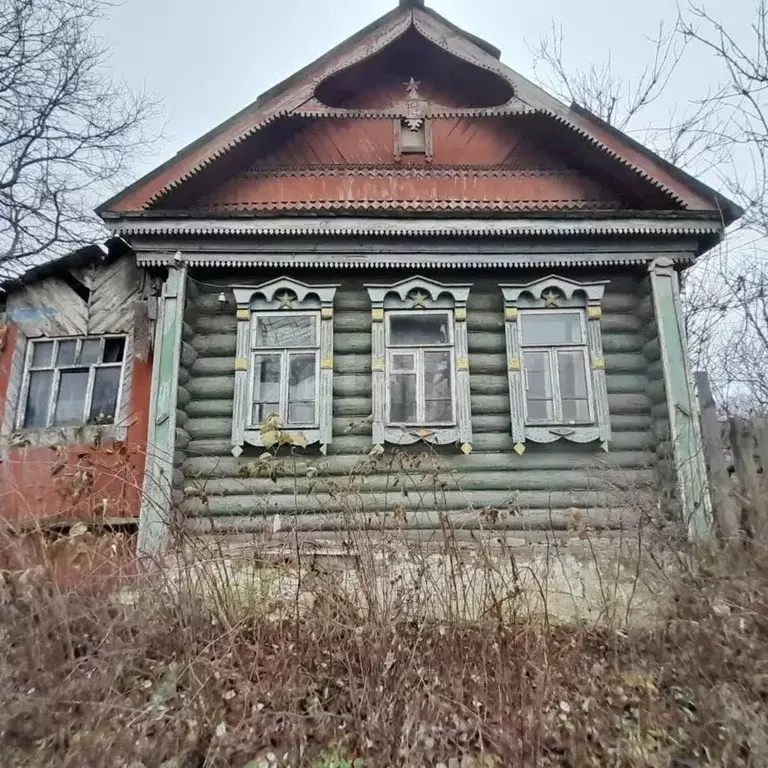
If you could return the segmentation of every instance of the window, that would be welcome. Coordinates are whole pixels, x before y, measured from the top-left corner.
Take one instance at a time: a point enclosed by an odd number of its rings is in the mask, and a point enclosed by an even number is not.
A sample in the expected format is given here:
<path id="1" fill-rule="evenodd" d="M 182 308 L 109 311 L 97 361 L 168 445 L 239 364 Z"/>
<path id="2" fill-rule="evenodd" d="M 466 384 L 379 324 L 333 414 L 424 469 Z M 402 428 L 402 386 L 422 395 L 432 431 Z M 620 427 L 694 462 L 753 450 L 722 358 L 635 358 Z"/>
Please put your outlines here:
<path id="1" fill-rule="evenodd" d="M 125 337 L 96 337 L 92 338 L 49 339 L 30 342 L 27 354 L 26 369 L 22 398 L 23 408 L 20 412 L 18 426 L 24 428 L 69 427 L 76 426 L 114 424 L 118 411 L 125 356 Z"/>
<path id="2" fill-rule="evenodd" d="M 256 427 L 266 422 L 272 412 L 277 414 L 286 427 L 315 427 L 317 414 L 319 351 L 319 313 L 292 313 L 288 315 L 276 316 L 263 313 L 253 313 L 253 349 L 251 387 L 251 405 L 250 425 Z"/>
<path id="3" fill-rule="evenodd" d="M 546 312 L 539 310 L 520 311 L 518 324 L 520 329 L 526 402 L 526 423 L 582 424 L 591 422 L 590 388 L 587 375 L 588 357 L 582 312 L 561 311 Z"/>
<path id="4" fill-rule="evenodd" d="M 610 434 L 607 394 L 600 328 L 601 310 L 600 306 L 606 282 L 581 283 L 556 276 L 551 276 L 525 285 L 501 285 L 505 303 L 505 309 L 512 433 L 516 451 L 522 455 L 527 440 L 546 443 L 562 439 L 578 442 L 600 441 L 605 451 Z"/>
<path id="5" fill-rule="evenodd" d="M 442 425 L 455 423 L 455 417 L 453 376 L 452 313 L 441 311 L 427 311 L 419 313 L 393 311 L 388 314 L 387 344 L 388 366 L 388 423 L 400 425 Z"/>
<path id="6" fill-rule="evenodd" d="M 409 444 L 420 440 L 435 444 L 460 443 L 465 453 L 470 451 L 472 438 L 470 412 L 466 325 L 466 303 L 470 285 L 446 285 L 421 277 L 415 277 L 388 286 L 366 285 L 372 304 L 372 360 L 373 440 L 378 446 L 384 443 Z"/>
<path id="7" fill-rule="evenodd" d="M 234 288 L 237 310 L 238 327 L 232 438 L 233 454 L 239 457 L 245 443 L 257 446 L 263 445 L 261 428 L 274 413 L 285 430 L 302 435 L 308 444 L 320 442 L 323 452 L 332 436 L 333 316 L 333 300 L 337 285 L 312 286 L 284 277 L 258 286 Z"/>

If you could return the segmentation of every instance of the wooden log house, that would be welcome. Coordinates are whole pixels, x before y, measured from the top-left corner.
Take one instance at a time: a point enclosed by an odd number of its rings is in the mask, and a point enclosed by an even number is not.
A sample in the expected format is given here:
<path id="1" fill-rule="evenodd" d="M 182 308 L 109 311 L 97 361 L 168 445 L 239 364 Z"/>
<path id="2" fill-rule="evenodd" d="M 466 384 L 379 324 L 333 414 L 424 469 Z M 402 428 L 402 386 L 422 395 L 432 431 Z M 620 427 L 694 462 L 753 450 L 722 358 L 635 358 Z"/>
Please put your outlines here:
<path id="1" fill-rule="evenodd" d="M 711 515 L 680 305 L 679 274 L 722 238 L 724 227 L 741 215 L 736 205 L 580 107 L 563 104 L 500 62 L 500 50 L 451 24 L 419 0 L 402 0 L 397 7 L 282 83 L 97 209 L 114 236 L 131 244 L 137 267 L 161 282 L 148 419 L 148 457 L 140 524 L 140 550 L 153 553 L 166 546 L 171 518 L 194 530 L 275 532 L 290 529 L 321 538 L 333 536 L 351 505 L 331 484 L 367 461 L 366 480 L 351 508 L 385 526 L 428 537 L 446 515 L 457 528 L 478 535 L 505 529 L 564 529 L 576 510 L 598 528 L 635 526 L 646 494 L 654 506 L 670 482 L 672 507 L 693 534 L 708 531 Z M 276 438 L 270 422 L 301 445 L 278 450 L 293 456 L 277 475 L 257 470 Z M 405 457 L 414 462 L 409 492 L 392 480 Z M 7 409 L 23 428 L 23 397 Z"/>

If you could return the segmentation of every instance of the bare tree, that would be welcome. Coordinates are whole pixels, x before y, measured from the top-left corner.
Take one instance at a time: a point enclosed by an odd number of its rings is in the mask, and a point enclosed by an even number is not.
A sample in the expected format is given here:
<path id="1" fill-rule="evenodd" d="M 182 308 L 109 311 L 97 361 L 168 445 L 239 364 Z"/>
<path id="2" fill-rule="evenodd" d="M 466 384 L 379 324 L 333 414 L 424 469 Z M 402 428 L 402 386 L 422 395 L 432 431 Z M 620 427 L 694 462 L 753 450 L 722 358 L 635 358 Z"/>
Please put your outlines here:
<path id="1" fill-rule="evenodd" d="M 12 274 L 25 266 L 80 244 L 95 232 L 96 222 L 89 210 L 94 189 L 102 192 L 105 184 L 123 175 L 128 165 L 149 143 L 144 127 L 156 111 L 156 103 L 144 94 L 133 94 L 124 84 L 108 79 L 104 68 L 106 51 L 94 34 L 94 24 L 111 5 L 104 0 L 0 0 L 0 277 Z"/>
<path id="2" fill-rule="evenodd" d="M 768 265 L 763 250 L 768 227 L 768 0 L 758 0 L 749 29 L 729 30 L 700 6 L 692 5 L 680 12 L 673 30 L 660 26 L 658 36 L 650 41 L 649 61 L 630 82 L 615 75 L 610 58 L 582 73 L 566 65 L 562 30 L 555 29 L 533 49 L 539 80 L 644 143 L 666 159 L 696 175 L 707 174 L 745 208 L 746 215 L 721 246 L 685 275 L 684 296 L 689 336 L 697 365 L 709 370 L 721 407 L 741 413 L 768 412 Z M 669 113 L 659 125 L 649 108 L 664 99 L 686 55 L 692 51 L 706 52 L 719 67 L 720 79 L 708 90 Z"/>

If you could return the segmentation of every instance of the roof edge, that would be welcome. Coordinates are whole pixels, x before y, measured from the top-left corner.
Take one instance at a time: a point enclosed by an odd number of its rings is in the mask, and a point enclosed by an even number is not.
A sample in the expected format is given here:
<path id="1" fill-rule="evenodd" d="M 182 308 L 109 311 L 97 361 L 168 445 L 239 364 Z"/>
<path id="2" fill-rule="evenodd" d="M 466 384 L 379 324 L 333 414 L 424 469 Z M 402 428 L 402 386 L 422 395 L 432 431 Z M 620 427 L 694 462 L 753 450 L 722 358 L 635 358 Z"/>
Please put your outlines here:
<path id="1" fill-rule="evenodd" d="M 578 103 L 574 102 L 569 107 L 580 116 L 596 123 L 602 128 L 612 134 L 621 141 L 629 145 L 653 162 L 659 164 L 669 173 L 677 178 L 683 183 L 694 188 L 700 194 L 713 200 L 716 209 L 720 211 L 723 216 L 723 224 L 725 228 L 745 214 L 744 209 L 724 195 L 672 163 L 627 134 L 609 123 Z"/>

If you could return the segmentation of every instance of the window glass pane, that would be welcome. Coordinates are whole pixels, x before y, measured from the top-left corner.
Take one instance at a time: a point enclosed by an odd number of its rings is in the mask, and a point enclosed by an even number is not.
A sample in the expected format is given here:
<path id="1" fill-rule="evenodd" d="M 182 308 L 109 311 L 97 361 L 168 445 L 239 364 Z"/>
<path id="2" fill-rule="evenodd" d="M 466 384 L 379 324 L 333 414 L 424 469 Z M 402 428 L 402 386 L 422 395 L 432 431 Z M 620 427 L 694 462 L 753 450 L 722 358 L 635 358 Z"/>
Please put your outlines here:
<path id="1" fill-rule="evenodd" d="M 421 345 L 449 343 L 449 317 L 447 313 L 430 314 L 416 316 L 391 314 L 389 318 L 390 338 L 388 342 L 392 345 Z"/>
<path id="2" fill-rule="evenodd" d="M 392 366 L 393 370 L 404 371 L 411 371 L 415 370 L 415 364 L 414 355 L 408 354 L 397 354 L 392 356 Z"/>
<path id="3" fill-rule="evenodd" d="M 114 422 L 120 383 L 121 367 L 109 367 L 107 368 L 100 368 L 95 371 L 94 385 L 89 416 L 89 422 L 99 424 L 110 424 Z"/>
<path id="4" fill-rule="evenodd" d="M 451 357 L 448 351 L 424 352 L 425 411 L 425 419 L 427 423 L 436 421 L 449 422 L 453 420 L 452 405 L 451 380 L 452 376 L 451 367 Z"/>
<path id="5" fill-rule="evenodd" d="M 584 354 L 581 350 L 577 351 L 559 350 L 558 355 L 558 370 L 560 386 L 560 392 L 563 399 L 569 398 L 582 399 L 587 399 L 587 380 Z"/>
<path id="6" fill-rule="evenodd" d="M 528 345 L 543 345 L 563 343 L 582 343 L 582 338 L 580 318 L 580 313 L 549 313 L 545 311 L 525 312 L 521 313 L 520 317 L 522 322 L 522 343 Z"/>
<path id="7" fill-rule="evenodd" d="M 62 341 L 59 343 L 57 359 L 57 366 L 60 367 L 72 366 L 75 362 L 76 349 L 77 343 L 75 340 L 69 340 L 67 341 Z"/>
<path id="8" fill-rule="evenodd" d="M 550 421 L 554 416 L 549 366 L 549 355 L 545 352 L 527 352 L 524 356 L 524 372 L 526 391 L 527 421 Z"/>
<path id="9" fill-rule="evenodd" d="M 101 339 L 89 339 L 82 342 L 79 364 L 88 365 L 101 362 Z"/>
<path id="10" fill-rule="evenodd" d="M 567 399 L 563 398 L 562 404 L 563 412 L 563 418 L 564 422 L 590 422 L 589 404 L 587 399 Z"/>
<path id="11" fill-rule="evenodd" d="M 390 419 L 391 423 L 415 423 L 417 418 L 416 385 L 416 376 L 412 374 L 393 374 L 389 377 Z"/>
<path id="12" fill-rule="evenodd" d="M 289 357 L 289 389 L 288 422 L 296 424 L 314 423 L 315 415 L 316 356 L 312 354 L 294 354 Z"/>
<path id="13" fill-rule="evenodd" d="M 54 415 L 54 424 L 58 426 L 67 426 L 80 425 L 84 423 L 85 401 L 89 374 L 87 370 L 79 371 L 65 371 L 60 374 L 59 389 L 56 398 L 56 405 Z"/>
<path id="14" fill-rule="evenodd" d="M 52 358 L 54 343 L 52 342 L 38 342 L 33 344 L 32 367 L 49 367 L 52 362 Z"/>
<path id="15" fill-rule="evenodd" d="M 271 413 L 279 413 L 281 355 L 258 355 L 254 357 L 253 386 L 253 398 L 256 405 L 254 409 L 254 423 L 263 423 Z"/>
<path id="16" fill-rule="evenodd" d="M 255 346 L 260 347 L 283 347 L 312 346 L 316 344 L 316 320 L 315 316 L 299 315 L 282 315 L 273 317 L 267 316 L 260 316 L 256 317 Z"/>
<path id="17" fill-rule="evenodd" d="M 29 382 L 29 388 L 24 421 L 24 427 L 46 427 L 47 415 L 49 405 L 53 375 L 52 371 L 31 372 Z"/>
<path id="18" fill-rule="evenodd" d="M 125 338 L 109 338 L 105 340 L 103 363 L 115 363 L 123 361 L 124 356 Z"/>

